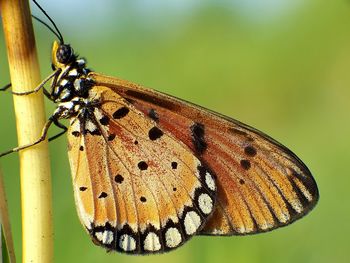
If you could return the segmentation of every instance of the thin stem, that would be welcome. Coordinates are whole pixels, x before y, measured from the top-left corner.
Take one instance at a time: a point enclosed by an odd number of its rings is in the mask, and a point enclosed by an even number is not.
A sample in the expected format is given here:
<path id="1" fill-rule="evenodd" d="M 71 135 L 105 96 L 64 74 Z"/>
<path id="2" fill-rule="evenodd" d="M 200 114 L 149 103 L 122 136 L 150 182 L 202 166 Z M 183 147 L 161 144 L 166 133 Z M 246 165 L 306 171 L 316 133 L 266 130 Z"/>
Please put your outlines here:
<path id="1" fill-rule="evenodd" d="M 53 262 L 52 203 L 50 169 L 48 147 L 46 140 L 37 145 L 19 152 L 20 162 L 21 184 L 22 224 L 22 236 L 23 262 Z M 30 11 L 28 0 L 0 0 L 0 6 L 2 15 L 4 31 L 5 36 L 13 91 L 21 93 L 33 90 L 40 82 L 40 76 Z M 29 144 L 35 141 L 39 138 L 46 119 L 45 115 L 42 91 L 24 96 L 18 96 L 14 95 L 14 102 L 16 117 L 16 121 L 19 145 L 24 145 Z"/>
<path id="2" fill-rule="evenodd" d="M 2 172 L 0 168 L 0 228 L 2 227 L 8 253 L 9 257 L 11 263 L 15 263 L 16 261 L 14 250 L 14 246 L 13 241 L 11 227 L 8 210 L 7 202 L 4 184 L 2 176 Z M 0 256 L 0 260 L 1 262 L 1 258 Z"/>

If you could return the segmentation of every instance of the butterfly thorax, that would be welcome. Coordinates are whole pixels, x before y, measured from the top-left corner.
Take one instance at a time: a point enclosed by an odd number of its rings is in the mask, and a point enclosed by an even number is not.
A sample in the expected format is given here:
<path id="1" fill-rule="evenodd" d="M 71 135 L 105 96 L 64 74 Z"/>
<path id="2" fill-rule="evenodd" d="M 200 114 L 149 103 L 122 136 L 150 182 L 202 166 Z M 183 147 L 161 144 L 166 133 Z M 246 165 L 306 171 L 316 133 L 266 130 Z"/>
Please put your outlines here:
<path id="1" fill-rule="evenodd" d="M 71 100 L 75 97 L 87 98 L 89 89 L 93 86 L 93 82 L 87 75 L 89 71 L 85 66 L 85 59 L 74 59 L 74 60 L 63 68 L 60 67 L 61 71 L 57 78 L 53 89 L 51 94 L 55 102 L 66 102 Z"/>

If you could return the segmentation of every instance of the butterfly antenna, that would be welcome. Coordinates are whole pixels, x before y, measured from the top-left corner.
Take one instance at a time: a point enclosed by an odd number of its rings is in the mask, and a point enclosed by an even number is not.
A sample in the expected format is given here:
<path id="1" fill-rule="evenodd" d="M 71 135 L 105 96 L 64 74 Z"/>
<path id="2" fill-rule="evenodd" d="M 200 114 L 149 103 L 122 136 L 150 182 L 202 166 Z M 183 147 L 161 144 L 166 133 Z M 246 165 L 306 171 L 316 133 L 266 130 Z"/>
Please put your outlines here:
<path id="1" fill-rule="evenodd" d="M 33 18 L 48 28 L 60 41 L 61 42 L 63 42 L 63 40 L 62 40 L 60 35 L 55 31 L 45 22 L 39 18 L 34 15 L 31 15 Z"/>
<path id="2" fill-rule="evenodd" d="M 56 31 L 56 32 L 47 24 L 45 22 L 33 15 L 31 16 L 41 23 L 47 27 L 52 32 L 57 36 L 61 43 L 62 45 L 64 42 L 64 40 L 62 35 L 55 23 L 43 8 L 38 4 L 36 0 L 33 0 L 33 1 L 35 4 L 49 20 L 54 27 Z"/>

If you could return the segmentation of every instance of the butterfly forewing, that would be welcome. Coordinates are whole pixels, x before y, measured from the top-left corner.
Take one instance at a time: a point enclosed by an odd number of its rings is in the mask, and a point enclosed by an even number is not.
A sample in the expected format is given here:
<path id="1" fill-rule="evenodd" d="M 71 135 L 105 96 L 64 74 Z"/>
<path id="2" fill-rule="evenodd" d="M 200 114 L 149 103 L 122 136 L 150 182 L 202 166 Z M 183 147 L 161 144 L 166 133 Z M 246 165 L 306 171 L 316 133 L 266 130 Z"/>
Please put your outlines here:
<path id="1" fill-rule="evenodd" d="M 217 176 L 217 204 L 213 215 L 201 231 L 202 234 L 214 234 L 224 235 L 256 233 L 270 230 L 290 223 L 301 217 L 313 208 L 318 199 L 318 192 L 316 184 L 307 167 L 288 149 L 264 134 L 248 126 L 237 121 L 210 111 L 190 103 L 175 98 L 156 91 L 144 88 L 122 80 L 91 73 L 90 75 L 98 84 L 109 88 L 129 102 L 133 108 L 154 121 L 164 133 L 169 133 L 174 139 L 185 144 L 202 163 Z"/>
<path id="2" fill-rule="evenodd" d="M 214 210 L 216 187 L 215 179 L 209 168 L 194 155 L 190 148 L 167 131 L 161 128 L 158 123 L 137 109 L 129 102 L 121 97 L 113 90 L 104 86 L 94 86 L 89 93 L 89 98 L 100 100 L 100 106 L 79 116 L 72 118 L 69 133 L 69 154 L 73 178 L 74 191 L 80 219 L 96 243 L 110 249 L 130 253 L 157 253 L 170 250 L 179 246 L 200 230 Z"/>

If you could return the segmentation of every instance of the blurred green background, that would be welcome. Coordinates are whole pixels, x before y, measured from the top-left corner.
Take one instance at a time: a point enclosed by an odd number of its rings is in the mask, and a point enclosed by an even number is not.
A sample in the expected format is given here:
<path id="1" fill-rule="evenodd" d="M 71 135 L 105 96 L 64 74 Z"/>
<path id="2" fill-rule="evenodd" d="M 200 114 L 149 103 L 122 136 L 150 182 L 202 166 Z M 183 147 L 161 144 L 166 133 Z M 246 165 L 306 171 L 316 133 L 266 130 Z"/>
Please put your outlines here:
<path id="1" fill-rule="evenodd" d="M 318 206 L 308 216 L 288 227 L 261 235 L 241 237 L 196 237 L 175 252 L 157 256 L 135 257 L 114 253 L 107 253 L 102 249 L 94 246 L 78 221 L 73 198 L 70 173 L 67 156 L 65 135 L 50 144 L 52 168 L 55 244 L 55 262 L 225 262 L 350 262 L 350 207 L 349 203 L 350 171 L 349 137 L 350 133 L 349 115 L 350 111 L 350 1 L 301 0 L 197 1 L 176 0 L 128 1 L 73 1 L 40 1 L 45 9 L 57 23 L 67 42 L 71 43 L 77 52 L 88 59 L 88 65 L 96 71 L 130 80 L 199 104 L 242 121 L 260 129 L 292 149 L 309 167 L 318 182 L 321 196 Z M 18 157 L 14 154 L 1 159 L 11 216 L 16 251 L 19 259 L 21 255 L 20 195 Z M 15 123 L 11 95 L 3 92 L 0 97 L 0 152 L 16 145 Z M 54 36 L 42 25 L 35 23 L 37 42 L 43 77 L 50 73 L 50 50 Z M 1 84 L 7 83 L 9 79 L 3 36 L 1 34 L 0 49 Z M 47 101 L 48 116 L 54 109 L 54 105 Z M 33 7 L 33 14 L 44 17 Z"/>

